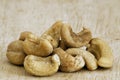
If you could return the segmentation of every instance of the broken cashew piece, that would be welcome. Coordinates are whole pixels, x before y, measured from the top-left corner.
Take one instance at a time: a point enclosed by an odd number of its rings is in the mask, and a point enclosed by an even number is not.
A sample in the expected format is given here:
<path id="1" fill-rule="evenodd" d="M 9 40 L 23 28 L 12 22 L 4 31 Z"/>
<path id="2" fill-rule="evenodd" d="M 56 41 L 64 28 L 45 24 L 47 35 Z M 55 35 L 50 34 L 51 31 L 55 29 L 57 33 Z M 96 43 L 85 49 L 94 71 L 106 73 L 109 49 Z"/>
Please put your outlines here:
<path id="1" fill-rule="evenodd" d="M 66 46 L 69 47 L 75 48 L 85 46 L 87 44 L 88 44 L 92 37 L 91 31 L 86 28 L 82 28 L 84 29 L 82 31 L 78 33 L 74 33 L 72 30 L 71 26 L 68 24 L 64 24 L 62 28 L 61 29 L 61 40 L 63 40 Z"/>
<path id="2" fill-rule="evenodd" d="M 79 70 L 83 68 L 85 64 L 84 59 L 81 57 L 83 56 L 77 55 L 75 57 L 70 55 L 71 54 L 66 53 L 63 49 L 59 48 L 55 48 L 57 49 L 54 49 L 53 53 L 55 54 L 59 54 L 58 55 L 60 58 L 61 63 L 60 68 L 61 71 L 66 72 L 74 72 Z"/>
<path id="3" fill-rule="evenodd" d="M 50 44 L 48 40 L 40 38 L 40 40 L 39 38 L 36 42 L 30 41 L 32 40 L 26 39 L 23 43 L 23 48 L 26 54 L 28 55 L 32 55 L 43 56 L 47 56 L 51 54 L 53 50 L 53 48 L 51 44 Z"/>
<path id="4" fill-rule="evenodd" d="M 23 50 L 23 46 L 22 45 L 23 41 L 17 40 L 12 42 L 8 45 L 8 46 L 6 55 L 9 61 L 13 64 L 18 65 L 22 65 L 24 61 L 24 59 L 26 56 Z"/>
<path id="5" fill-rule="evenodd" d="M 108 68 L 112 67 L 113 63 L 113 56 L 112 51 L 108 44 L 103 40 L 98 38 L 93 38 L 90 42 L 90 46 L 86 49 L 89 51 L 94 54 L 98 61 L 99 62 L 97 62 L 100 67 Z"/>
<path id="6" fill-rule="evenodd" d="M 70 48 L 66 50 L 66 53 L 73 55 L 73 56 L 80 55 L 84 58 L 86 66 L 88 69 L 89 70 L 96 70 L 97 68 L 97 61 L 93 54 L 89 52 L 79 48 Z"/>
<path id="7" fill-rule="evenodd" d="M 51 44 L 53 47 L 54 48 L 58 47 L 60 37 L 60 33 L 62 25 L 63 25 L 62 21 L 58 21 L 56 22 L 45 32 L 41 35 L 41 38 L 47 39 Z"/>
<path id="8" fill-rule="evenodd" d="M 44 58 L 32 55 L 28 55 L 25 59 L 24 64 L 25 70 L 29 73 L 36 76 L 49 76 L 54 74 L 58 71 L 60 63 L 60 60 L 57 54 L 55 54 L 55 55 Z"/>

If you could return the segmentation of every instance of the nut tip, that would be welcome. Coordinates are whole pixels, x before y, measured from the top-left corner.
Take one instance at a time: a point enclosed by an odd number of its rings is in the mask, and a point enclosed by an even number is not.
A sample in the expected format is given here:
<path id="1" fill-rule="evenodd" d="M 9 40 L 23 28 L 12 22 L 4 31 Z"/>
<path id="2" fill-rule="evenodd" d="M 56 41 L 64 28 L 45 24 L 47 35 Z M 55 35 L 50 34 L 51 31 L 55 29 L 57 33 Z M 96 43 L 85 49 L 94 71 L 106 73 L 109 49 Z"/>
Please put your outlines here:
<path id="1" fill-rule="evenodd" d="M 56 54 L 54 54 L 52 58 L 53 61 L 58 63 L 60 66 L 60 59 L 58 55 Z"/>

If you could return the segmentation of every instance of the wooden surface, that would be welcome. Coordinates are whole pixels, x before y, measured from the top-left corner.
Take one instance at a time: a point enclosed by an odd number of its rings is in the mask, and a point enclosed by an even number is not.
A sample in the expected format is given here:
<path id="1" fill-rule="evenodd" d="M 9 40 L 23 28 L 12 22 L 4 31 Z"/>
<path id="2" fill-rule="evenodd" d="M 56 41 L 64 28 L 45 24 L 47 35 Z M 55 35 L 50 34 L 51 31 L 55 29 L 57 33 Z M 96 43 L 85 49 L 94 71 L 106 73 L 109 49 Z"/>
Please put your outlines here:
<path id="1" fill-rule="evenodd" d="M 120 80 L 120 0 L 0 0 L 0 80 L 50 80 Z M 46 77 L 35 77 L 30 75 L 26 72 L 25 71 L 23 67 L 19 67 L 11 64 L 9 63 L 7 58 L 6 57 L 6 53 L 7 45 L 12 41 L 18 39 L 20 32 L 28 30 L 33 32 L 39 35 L 42 33 L 49 27 L 57 20 L 62 20 L 66 21 L 72 25 L 73 30 L 77 32 L 81 30 L 83 26 L 90 28 L 92 32 L 94 37 L 100 37 L 107 41 L 113 50 L 114 58 L 114 64 L 112 68 L 110 69 L 98 69 L 94 71 L 89 71 L 85 69 L 83 69 L 77 72 L 73 73 L 65 73 L 59 72 L 52 76 Z"/>

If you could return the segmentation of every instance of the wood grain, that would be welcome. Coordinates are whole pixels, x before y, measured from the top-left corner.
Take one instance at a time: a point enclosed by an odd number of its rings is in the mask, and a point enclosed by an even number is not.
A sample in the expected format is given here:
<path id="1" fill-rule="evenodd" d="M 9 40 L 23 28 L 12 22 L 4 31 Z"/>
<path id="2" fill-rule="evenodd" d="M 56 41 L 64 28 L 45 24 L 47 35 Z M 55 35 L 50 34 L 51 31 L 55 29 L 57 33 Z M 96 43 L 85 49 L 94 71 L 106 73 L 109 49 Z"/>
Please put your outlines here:
<path id="1" fill-rule="evenodd" d="M 119 55 L 120 49 L 120 0 L 70 0 L 0 0 L 0 80 L 51 80 L 81 80 L 119 80 L 120 78 L 120 53 Z M 62 20 L 66 21 L 71 24 L 74 31 L 77 32 L 81 30 L 83 26 L 89 27 L 93 34 L 93 37 L 100 37 L 106 40 L 110 45 L 113 50 L 114 58 L 114 64 L 112 68 L 110 69 L 99 69 L 95 71 L 89 71 L 86 69 L 73 73 L 65 73 L 59 72 L 52 76 L 46 77 L 35 77 L 30 75 L 26 72 L 25 71 L 23 67 L 20 67 L 10 64 L 7 58 L 6 57 L 6 53 L 7 45 L 12 41 L 18 39 L 20 32 L 28 30 L 33 32 L 39 35 L 42 33 L 52 25 L 56 20 Z"/>

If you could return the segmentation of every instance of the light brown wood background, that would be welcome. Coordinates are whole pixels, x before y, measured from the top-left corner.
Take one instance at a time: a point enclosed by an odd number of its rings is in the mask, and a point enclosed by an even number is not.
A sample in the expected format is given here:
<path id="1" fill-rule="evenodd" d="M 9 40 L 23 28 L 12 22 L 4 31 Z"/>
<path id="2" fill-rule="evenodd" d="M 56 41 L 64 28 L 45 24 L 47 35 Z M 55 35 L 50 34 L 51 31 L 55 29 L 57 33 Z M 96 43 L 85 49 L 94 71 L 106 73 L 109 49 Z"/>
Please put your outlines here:
<path id="1" fill-rule="evenodd" d="M 120 80 L 120 0 L 0 0 L 0 80 Z M 72 25 L 73 30 L 77 32 L 81 30 L 83 26 L 90 28 L 93 34 L 93 37 L 100 37 L 107 41 L 113 50 L 114 58 L 114 64 L 112 68 L 110 69 L 100 69 L 93 71 L 89 71 L 85 69 L 79 71 L 74 73 L 65 73 L 59 72 L 52 76 L 46 77 L 38 77 L 32 76 L 25 72 L 24 68 L 13 65 L 9 63 L 7 58 L 6 57 L 6 53 L 7 45 L 12 41 L 18 39 L 20 32 L 28 30 L 33 32 L 39 35 L 42 33 L 49 27 L 57 20 L 62 20 L 66 21 Z"/>

